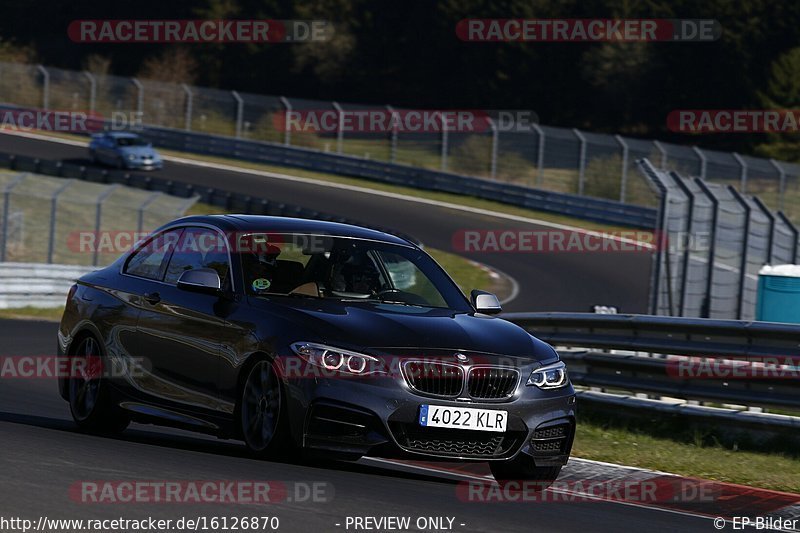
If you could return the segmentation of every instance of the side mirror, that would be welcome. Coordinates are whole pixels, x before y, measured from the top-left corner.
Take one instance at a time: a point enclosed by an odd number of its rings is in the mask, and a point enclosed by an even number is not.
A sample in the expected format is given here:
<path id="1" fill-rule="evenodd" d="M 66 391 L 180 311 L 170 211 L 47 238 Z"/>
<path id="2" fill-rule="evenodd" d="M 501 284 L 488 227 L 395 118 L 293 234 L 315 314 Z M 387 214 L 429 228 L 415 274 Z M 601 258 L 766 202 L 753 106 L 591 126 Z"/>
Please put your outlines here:
<path id="1" fill-rule="evenodd" d="M 476 289 L 471 291 L 470 298 L 473 306 L 477 312 L 490 315 L 500 313 L 502 309 L 500 302 L 495 294 Z"/>
<path id="2" fill-rule="evenodd" d="M 182 290 L 210 294 L 218 294 L 221 290 L 221 281 L 219 275 L 214 269 L 208 268 L 202 268 L 184 271 L 177 281 L 177 287 Z"/>

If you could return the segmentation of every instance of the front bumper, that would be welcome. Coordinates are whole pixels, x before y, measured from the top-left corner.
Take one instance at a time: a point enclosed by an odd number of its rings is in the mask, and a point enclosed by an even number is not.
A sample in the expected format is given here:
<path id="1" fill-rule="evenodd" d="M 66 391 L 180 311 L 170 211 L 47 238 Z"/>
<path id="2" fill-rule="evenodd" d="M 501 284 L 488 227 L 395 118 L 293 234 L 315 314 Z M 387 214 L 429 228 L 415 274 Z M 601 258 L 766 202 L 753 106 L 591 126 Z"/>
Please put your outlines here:
<path id="1" fill-rule="evenodd" d="M 163 161 L 159 160 L 132 160 L 126 159 L 125 164 L 126 168 L 130 169 L 141 170 L 155 170 L 163 168 Z"/>
<path id="2" fill-rule="evenodd" d="M 525 453 L 533 458 L 537 466 L 552 466 L 567 463 L 575 431 L 575 393 L 571 386 L 550 392 L 521 384 L 512 400 L 500 402 L 457 401 L 428 397 L 412 392 L 399 377 L 361 377 L 356 378 L 318 378 L 293 380 L 288 383 L 291 394 L 302 402 L 291 402 L 290 420 L 302 420 L 303 424 L 294 424 L 292 429 L 295 440 L 307 448 L 354 456 L 402 457 L 430 460 L 506 461 Z M 507 432 L 496 432 L 424 427 L 417 423 L 421 404 L 503 410 L 508 412 Z"/>

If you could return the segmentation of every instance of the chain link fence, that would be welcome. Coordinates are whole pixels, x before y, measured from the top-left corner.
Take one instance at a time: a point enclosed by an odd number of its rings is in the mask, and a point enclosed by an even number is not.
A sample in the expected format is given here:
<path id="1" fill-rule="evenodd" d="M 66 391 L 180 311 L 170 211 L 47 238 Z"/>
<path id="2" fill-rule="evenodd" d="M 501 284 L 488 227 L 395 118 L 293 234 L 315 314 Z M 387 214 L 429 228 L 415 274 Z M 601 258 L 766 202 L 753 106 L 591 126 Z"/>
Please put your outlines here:
<path id="1" fill-rule="evenodd" d="M 348 112 L 383 109 L 387 112 L 400 111 L 393 108 L 243 93 L 202 87 L 28 65 L 0 62 L 0 101 L 10 104 L 64 110 L 88 110 L 112 119 L 115 113 L 128 117 L 137 112 L 148 125 L 296 146 L 375 160 L 446 171 L 547 190 L 615 200 L 638 205 L 655 206 L 657 201 L 645 180 L 634 169 L 636 159 L 647 158 L 658 167 L 723 185 L 733 185 L 743 194 L 757 194 L 771 209 L 784 211 L 790 219 L 800 220 L 800 165 L 687 146 L 534 124 L 525 132 L 499 130 L 494 126 L 481 132 L 443 131 L 408 132 L 404 131 L 366 132 L 339 128 L 335 131 L 292 130 L 284 116 L 288 112 L 333 112 L 340 122 Z"/>
<path id="2" fill-rule="evenodd" d="M 182 215 L 197 201 L 197 197 L 179 198 L 159 192 L 145 191 L 119 185 L 107 185 L 72 179 L 54 178 L 23 172 L 0 171 L 0 262 L 51 263 L 70 265 L 101 266 L 111 263 L 140 236 Z"/>
<path id="3" fill-rule="evenodd" d="M 640 168 L 659 200 L 658 242 L 654 259 L 650 310 L 651 314 L 707 318 L 751 320 L 755 319 L 758 273 L 763 265 L 795 263 L 798 259 L 798 231 L 785 215 L 770 209 L 760 197 L 743 195 L 731 185 L 711 183 L 676 172 L 659 170 L 646 159 L 639 161 Z"/>

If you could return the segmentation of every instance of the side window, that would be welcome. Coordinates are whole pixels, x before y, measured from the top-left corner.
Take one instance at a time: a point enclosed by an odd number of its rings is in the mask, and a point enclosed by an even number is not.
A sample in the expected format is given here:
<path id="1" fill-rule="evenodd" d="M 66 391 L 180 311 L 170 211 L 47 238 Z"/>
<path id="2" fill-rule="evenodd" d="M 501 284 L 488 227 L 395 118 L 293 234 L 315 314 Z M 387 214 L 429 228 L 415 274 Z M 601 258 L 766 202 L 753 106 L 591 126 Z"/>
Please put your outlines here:
<path id="1" fill-rule="evenodd" d="M 202 228 L 187 228 L 181 237 L 169 263 L 164 281 L 175 285 L 183 272 L 194 269 L 203 268 L 211 268 L 217 271 L 223 286 L 225 285 L 229 271 L 229 257 L 227 244 L 222 236 L 215 231 Z"/>
<path id="2" fill-rule="evenodd" d="M 125 265 L 124 272 L 131 275 L 145 278 L 160 281 L 163 277 L 167 262 L 173 249 L 181 236 L 183 229 L 177 229 L 164 232 L 153 237 L 144 242 L 131 256 Z"/>

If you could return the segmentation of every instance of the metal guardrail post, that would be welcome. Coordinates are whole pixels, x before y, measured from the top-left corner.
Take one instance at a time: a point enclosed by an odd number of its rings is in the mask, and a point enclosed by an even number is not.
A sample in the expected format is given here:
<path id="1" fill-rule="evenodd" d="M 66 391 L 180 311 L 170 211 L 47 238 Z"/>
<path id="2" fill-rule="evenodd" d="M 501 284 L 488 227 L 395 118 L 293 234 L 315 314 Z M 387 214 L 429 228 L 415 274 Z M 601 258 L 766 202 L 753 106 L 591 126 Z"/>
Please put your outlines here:
<path id="1" fill-rule="evenodd" d="M 537 152 L 537 173 L 536 184 L 539 188 L 543 185 L 544 179 L 544 161 L 545 139 L 545 134 L 542 128 L 534 122 L 531 127 L 536 131 L 538 139 Z"/>
<path id="2" fill-rule="evenodd" d="M 337 130 L 336 151 L 339 155 L 343 153 L 344 129 L 344 112 L 340 105 L 336 102 L 332 102 L 332 105 L 335 110 L 337 114 Z"/>
<path id="3" fill-rule="evenodd" d="M 185 120 L 185 124 L 184 129 L 187 131 L 191 131 L 191 127 L 193 111 L 193 94 L 190 87 L 185 83 L 180 84 L 186 95 Z"/>
<path id="4" fill-rule="evenodd" d="M 754 195 L 753 200 L 761 212 L 766 216 L 769 221 L 769 227 L 767 249 L 767 255 L 766 260 L 767 264 L 771 264 L 772 262 L 774 241 L 775 221 L 775 217 L 770 210 L 759 197 L 755 196 Z"/>
<path id="5" fill-rule="evenodd" d="M 38 71 L 42 74 L 43 78 L 43 87 L 42 102 L 42 106 L 45 110 L 49 109 L 50 80 L 50 75 L 46 68 L 40 64 L 36 66 Z"/>
<path id="6" fill-rule="evenodd" d="M 658 141 L 652 141 L 652 142 L 659 152 L 661 157 L 660 166 L 661 169 L 666 169 L 667 167 L 668 155 L 666 150 L 662 144 Z"/>
<path id="7" fill-rule="evenodd" d="M 491 130 L 492 134 L 492 138 L 490 166 L 490 179 L 496 179 L 497 169 L 498 152 L 499 136 L 499 131 L 492 119 L 487 117 Z"/>
<path id="8" fill-rule="evenodd" d="M 396 162 L 397 155 L 398 133 L 398 127 L 397 125 L 398 121 L 395 121 L 394 118 L 395 111 L 392 106 L 388 105 L 385 107 L 390 114 L 390 122 L 392 125 L 392 129 L 390 139 L 390 157 L 389 161 L 392 163 Z"/>
<path id="9" fill-rule="evenodd" d="M 144 215 L 147 209 L 151 204 L 162 196 L 162 192 L 155 192 L 147 197 L 143 203 L 139 206 L 137 216 L 137 231 L 140 235 L 143 231 L 144 227 Z"/>
<path id="10" fill-rule="evenodd" d="M 699 158 L 700 164 L 700 173 L 699 175 L 700 179 L 705 180 L 707 177 L 707 159 L 705 155 L 699 147 L 695 146 L 694 145 L 693 150 Z"/>
<path id="11" fill-rule="evenodd" d="M 790 230 L 794 234 L 792 255 L 794 258 L 794 263 L 798 263 L 800 260 L 798 257 L 798 239 L 800 235 L 797 228 L 782 211 L 778 211 L 777 215 L 781 220 Z"/>
<path id="12" fill-rule="evenodd" d="M 98 196 L 97 203 L 95 221 L 95 233 L 96 237 L 95 242 L 98 241 L 101 226 L 102 210 L 103 202 L 121 185 L 116 184 L 110 186 Z M 93 261 L 93 266 L 98 266 L 99 260 L 99 246 L 95 246 Z"/>
<path id="13" fill-rule="evenodd" d="M 660 294 L 661 272 L 661 267 L 665 252 L 663 244 L 663 236 L 665 235 L 667 208 L 667 189 L 650 161 L 647 158 L 637 161 L 642 171 L 647 177 L 652 189 L 658 194 L 659 200 L 659 205 L 656 219 L 655 230 L 658 240 L 653 258 L 653 266 L 651 270 L 649 304 L 650 310 L 650 314 L 657 315 L 659 306 Z"/>
<path id="14" fill-rule="evenodd" d="M 744 209 L 746 218 L 743 230 L 743 249 L 740 264 L 740 270 L 738 290 L 737 319 L 742 320 L 743 316 L 744 291 L 747 266 L 747 261 L 749 246 L 749 242 L 751 222 L 751 208 L 746 200 L 734 187 L 729 185 L 727 188 L 736 200 Z"/>
<path id="15" fill-rule="evenodd" d="M 131 82 L 137 89 L 137 112 L 140 113 L 140 116 L 143 116 L 144 110 L 144 88 L 142 83 L 136 78 L 131 78 Z"/>
<path id="16" fill-rule="evenodd" d="M 686 231 L 686 235 L 681 243 L 684 247 L 683 254 L 683 260 L 681 268 L 681 278 L 682 284 L 678 307 L 678 315 L 682 317 L 685 313 L 685 304 L 688 288 L 687 280 L 690 258 L 691 247 L 689 245 L 689 240 L 692 234 L 694 218 L 694 206 L 695 196 L 686 184 L 681 176 L 674 172 L 670 172 L 670 176 L 676 184 L 688 198 L 688 217 Z"/>
<path id="17" fill-rule="evenodd" d="M 578 168 L 578 195 L 582 196 L 584 195 L 585 181 L 586 151 L 586 138 L 576 127 L 572 130 L 580 142 Z"/>
<path id="18" fill-rule="evenodd" d="M 742 157 L 738 153 L 734 152 L 731 154 L 740 166 L 741 170 L 740 175 L 740 189 L 742 194 L 746 194 L 747 183 L 748 173 L 748 167 L 746 163 Z"/>
<path id="19" fill-rule="evenodd" d="M 439 113 L 442 127 L 441 138 L 441 162 L 440 166 L 442 171 L 447 171 L 448 161 L 448 145 L 449 141 L 448 132 L 444 116 L 442 113 Z"/>
<path id="20" fill-rule="evenodd" d="M 627 143 L 621 135 L 615 135 L 615 138 L 622 148 L 622 166 L 621 171 L 620 194 L 620 202 L 625 202 L 627 189 L 629 154 L 629 148 Z"/>
<path id="21" fill-rule="evenodd" d="M 235 135 L 236 139 L 241 138 L 243 123 L 244 100 L 240 96 L 237 91 L 231 91 L 231 94 L 234 99 L 236 103 L 236 114 Z"/>
<path id="22" fill-rule="evenodd" d="M 786 173 L 784 168 L 778 164 L 776 160 L 772 158 L 768 160 L 779 173 L 779 180 L 778 203 L 778 210 L 784 210 L 785 198 Z"/>
<path id="23" fill-rule="evenodd" d="M 293 107 L 287 98 L 283 96 L 280 96 L 279 99 L 284 108 L 284 145 L 291 146 L 291 129 L 289 123 L 289 114 L 293 111 Z"/>
<path id="24" fill-rule="evenodd" d="M 89 110 L 91 113 L 95 112 L 96 106 L 96 97 L 97 85 L 96 78 L 93 74 L 88 71 L 83 71 L 83 73 L 88 80 L 90 84 L 89 105 Z"/>
<path id="25" fill-rule="evenodd" d="M 9 222 L 10 200 L 11 192 L 18 184 L 24 180 L 28 173 L 21 173 L 7 183 L 3 191 L 3 221 L 2 228 L 0 228 L 0 262 L 4 262 L 6 259 L 6 251 L 8 235 Z"/>
<path id="26" fill-rule="evenodd" d="M 59 195 L 72 185 L 74 181 L 73 179 L 68 179 L 65 183 L 54 192 L 51 198 L 50 227 L 50 231 L 48 247 L 47 263 L 53 263 L 56 231 L 57 211 L 58 199 Z"/>
<path id="27" fill-rule="evenodd" d="M 710 318 L 711 304 L 713 285 L 713 277 L 715 261 L 717 225 L 718 225 L 719 201 L 704 181 L 695 178 L 695 182 L 712 203 L 713 208 L 708 267 L 706 283 L 706 294 L 702 308 L 701 315 L 704 318 Z"/>

